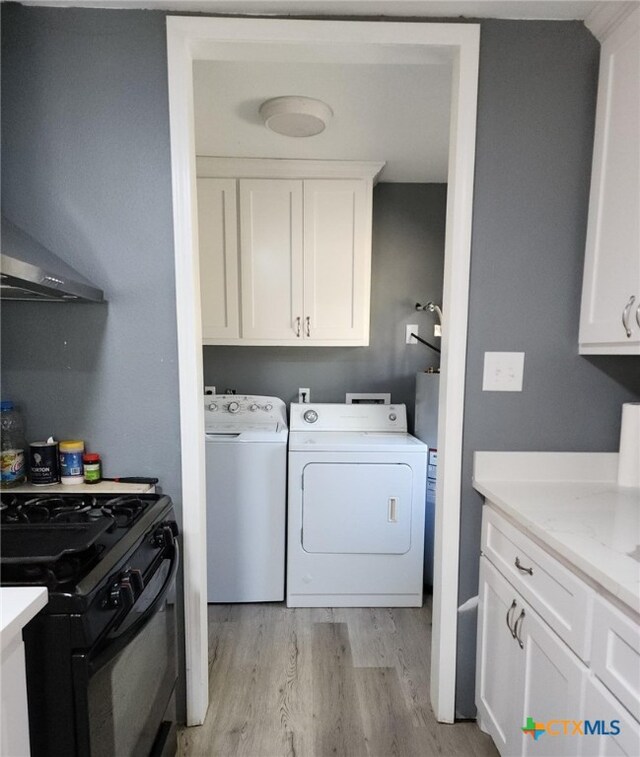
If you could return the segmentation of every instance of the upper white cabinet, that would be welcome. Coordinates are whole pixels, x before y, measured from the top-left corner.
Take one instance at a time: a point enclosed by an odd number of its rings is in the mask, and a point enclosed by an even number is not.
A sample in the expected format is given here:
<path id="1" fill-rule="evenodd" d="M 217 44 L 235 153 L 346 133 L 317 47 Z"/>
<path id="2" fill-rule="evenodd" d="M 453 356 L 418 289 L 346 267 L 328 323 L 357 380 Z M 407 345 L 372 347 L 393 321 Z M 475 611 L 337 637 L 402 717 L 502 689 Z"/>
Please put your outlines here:
<path id="1" fill-rule="evenodd" d="M 592 175 L 579 338 L 581 354 L 640 354 L 640 9 L 637 9 L 617 26 L 603 42 L 601 52 Z"/>
<path id="2" fill-rule="evenodd" d="M 204 344 L 319 346 L 353 346 L 369 344 L 372 199 L 373 184 L 384 164 L 337 162 L 198 158 L 198 192 L 200 264 Z"/>
<path id="3" fill-rule="evenodd" d="M 303 190 L 301 181 L 261 179 L 240 181 L 240 216 L 242 285 L 241 290 L 243 338 L 253 340 L 289 340 L 302 331 L 303 291 L 302 281 L 303 265 Z"/>
<path id="4" fill-rule="evenodd" d="M 370 192 L 362 180 L 304 180 L 304 338 L 316 340 L 351 340 L 368 344 L 370 297 L 371 226 L 370 213 Z"/>
<path id="5" fill-rule="evenodd" d="M 198 178 L 198 221 L 200 257 L 201 311 L 203 334 L 216 334 L 224 338 L 237 339 L 240 335 L 240 327 L 238 305 L 238 249 L 236 187 L 234 180 L 210 178 Z"/>

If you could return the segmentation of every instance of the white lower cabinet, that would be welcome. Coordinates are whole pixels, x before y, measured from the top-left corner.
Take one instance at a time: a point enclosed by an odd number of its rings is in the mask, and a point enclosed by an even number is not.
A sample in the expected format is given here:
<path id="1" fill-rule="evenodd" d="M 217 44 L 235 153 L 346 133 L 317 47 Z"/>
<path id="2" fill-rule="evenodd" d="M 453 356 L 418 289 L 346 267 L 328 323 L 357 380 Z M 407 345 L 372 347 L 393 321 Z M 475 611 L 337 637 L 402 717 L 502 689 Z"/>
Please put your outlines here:
<path id="1" fill-rule="evenodd" d="M 2 682 L 0 702 L 0 756 L 5 757 L 27 757 L 30 753 L 30 743 L 29 736 L 24 644 L 21 637 L 16 637 L 11 644 L 2 649 L 1 658 L 1 676 Z"/>
<path id="2" fill-rule="evenodd" d="M 583 717 L 593 723 L 600 723 L 600 733 L 586 735 L 580 739 L 581 750 L 580 757 L 638 757 L 640 753 L 640 727 L 638 723 L 619 703 L 597 678 L 590 676 L 587 681 L 585 703 L 583 711 Z"/>
<path id="3" fill-rule="evenodd" d="M 522 620 L 517 629 L 517 637 L 522 640 L 524 657 L 523 696 L 524 716 L 522 726 L 529 716 L 536 721 L 548 724 L 558 720 L 554 727 L 536 742 L 533 737 L 522 733 L 522 755 L 554 755 L 558 757 L 566 757 L 579 754 L 579 738 L 573 735 L 573 721 L 579 718 L 582 707 L 584 687 L 588 671 L 586 667 L 535 611 L 523 605 Z"/>
<path id="4" fill-rule="evenodd" d="M 476 683 L 476 702 L 480 728 L 490 734 L 501 756 L 547 757 L 640 756 L 640 724 L 635 716 L 640 685 L 640 626 L 637 618 L 622 612 L 594 589 L 491 507 L 485 505 L 480 570 Z M 556 583 L 566 584 L 570 575 L 567 601 L 572 607 L 566 613 L 557 603 Z M 540 723 L 538 738 L 522 730 Z M 581 596 L 581 604 L 573 601 Z"/>
<path id="5" fill-rule="evenodd" d="M 501 755 L 517 754 L 521 733 L 522 706 L 513 693 L 522 690 L 523 667 L 521 661 L 521 651 L 513 636 L 511 628 L 517 605 L 516 594 L 510 585 L 483 556 L 480 561 L 480 580 L 477 653 L 476 702 L 480 727 L 491 735 Z"/>
<path id="6" fill-rule="evenodd" d="M 558 735 L 544 734 L 537 739 L 522 730 L 529 718 L 536 722 L 548 723 L 553 720 L 574 720 L 580 707 L 587 668 L 542 620 L 486 558 L 481 557 L 478 644 L 478 663 L 476 701 L 480 726 L 491 735 L 501 755 L 535 755 L 547 757 L 567 757 L 578 754 L 578 741 L 569 735 L 564 735 L 564 725 L 559 725 Z"/>

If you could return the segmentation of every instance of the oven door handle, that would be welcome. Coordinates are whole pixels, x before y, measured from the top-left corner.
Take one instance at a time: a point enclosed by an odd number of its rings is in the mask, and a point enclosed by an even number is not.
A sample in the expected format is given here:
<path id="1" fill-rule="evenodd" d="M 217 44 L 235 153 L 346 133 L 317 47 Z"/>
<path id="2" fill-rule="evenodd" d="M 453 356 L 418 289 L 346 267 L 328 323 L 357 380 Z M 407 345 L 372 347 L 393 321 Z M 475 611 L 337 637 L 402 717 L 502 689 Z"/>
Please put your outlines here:
<path id="1" fill-rule="evenodd" d="M 170 569 L 162 588 L 147 608 L 133 624 L 117 636 L 111 638 L 95 657 L 89 660 L 89 670 L 90 676 L 109 662 L 137 636 L 156 613 L 166 598 L 176 577 L 179 563 L 179 547 L 176 539 L 169 548 L 172 552 Z"/>

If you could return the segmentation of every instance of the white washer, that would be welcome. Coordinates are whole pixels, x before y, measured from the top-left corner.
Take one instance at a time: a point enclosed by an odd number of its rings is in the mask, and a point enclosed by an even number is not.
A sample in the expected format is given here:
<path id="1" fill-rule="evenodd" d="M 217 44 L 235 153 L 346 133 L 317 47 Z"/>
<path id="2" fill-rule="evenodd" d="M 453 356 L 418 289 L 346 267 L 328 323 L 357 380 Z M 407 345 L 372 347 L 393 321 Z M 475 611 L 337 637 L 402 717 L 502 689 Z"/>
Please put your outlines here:
<path id="1" fill-rule="evenodd" d="M 208 602 L 246 602 L 281 601 L 284 597 L 287 439 L 286 406 L 280 399 L 273 397 L 226 395 L 206 395 L 204 399 L 206 440 L 207 550 Z"/>
<path id="2" fill-rule="evenodd" d="M 288 494 L 287 606 L 291 607 L 422 606 L 424 521 L 424 497 L 428 446 L 407 433 L 406 406 L 395 405 L 291 404 L 290 420 Z"/>

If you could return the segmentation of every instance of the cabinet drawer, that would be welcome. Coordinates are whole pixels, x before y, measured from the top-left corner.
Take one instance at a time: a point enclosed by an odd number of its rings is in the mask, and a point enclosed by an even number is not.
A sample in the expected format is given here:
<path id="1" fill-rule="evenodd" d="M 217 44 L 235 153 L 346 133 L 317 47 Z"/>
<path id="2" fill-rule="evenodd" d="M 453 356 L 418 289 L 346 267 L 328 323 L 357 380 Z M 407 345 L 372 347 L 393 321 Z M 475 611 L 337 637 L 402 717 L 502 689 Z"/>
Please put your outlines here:
<path id="1" fill-rule="evenodd" d="M 640 630 L 637 622 L 625 615 L 602 597 L 596 596 L 594 606 L 591 669 L 620 702 L 633 714 L 636 719 L 640 720 Z"/>
<path id="2" fill-rule="evenodd" d="M 593 601 L 593 592 L 586 584 L 491 508 L 485 506 L 482 533 L 482 551 L 542 617 L 582 660 L 588 661 L 591 636 L 591 621 Z"/>

